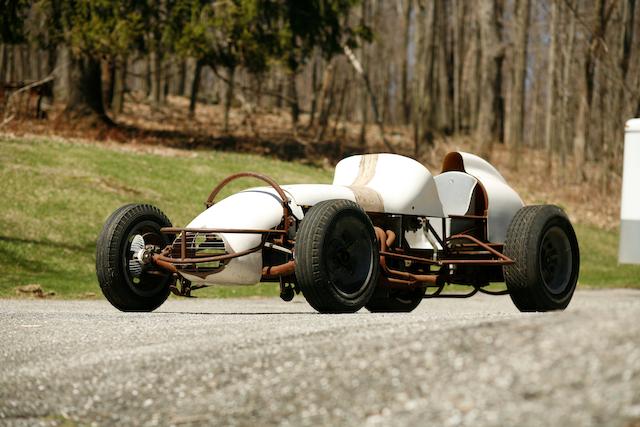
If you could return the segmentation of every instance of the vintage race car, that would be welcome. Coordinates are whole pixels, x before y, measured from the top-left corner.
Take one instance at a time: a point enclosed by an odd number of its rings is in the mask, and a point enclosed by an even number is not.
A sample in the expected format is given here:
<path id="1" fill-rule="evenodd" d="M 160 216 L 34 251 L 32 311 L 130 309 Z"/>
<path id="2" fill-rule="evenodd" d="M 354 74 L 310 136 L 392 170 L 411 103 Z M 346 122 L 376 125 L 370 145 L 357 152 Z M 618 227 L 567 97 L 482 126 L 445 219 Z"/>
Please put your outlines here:
<path id="1" fill-rule="evenodd" d="M 494 167 L 480 157 L 462 152 L 450 152 L 444 159 L 441 172 L 435 176 L 414 159 L 392 154 L 370 154 L 347 157 L 337 164 L 332 184 L 280 185 L 270 178 L 250 171 L 229 176 L 213 189 L 206 203 L 207 208 L 184 228 L 175 228 L 161 210 L 149 205 L 132 204 L 121 207 L 108 218 L 97 243 L 96 271 L 103 294 L 114 306 L 123 311 L 152 311 L 163 303 L 171 292 L 190 297 L 191 291 L 208 285 L 246 285 L 261 282 L 279 282 L 282 300 L 289 301 L 300 291 L 311 306 L 321 313 L 355 312 L 365 307 L 372 312 L 410 312 L 425 298 L 471 296 L 478 292 L 497 295 L 508 294 L 520 311 L 543 311 L 564 309 L 572 298 L 579 274 L 579 248 L 574 230 L 565 212 L 553 205 L 524 206 L 521 199 Z M 267 186 L 247 189 L 214 203 L 216 196 L 226 184 L 241 177 L 262 180 Z M 442 292 L 449 283 L 469 287 L 468 293 Z M 505 290 L 489 290 L 486 286 L 496 282 L 506 282 Z"/>

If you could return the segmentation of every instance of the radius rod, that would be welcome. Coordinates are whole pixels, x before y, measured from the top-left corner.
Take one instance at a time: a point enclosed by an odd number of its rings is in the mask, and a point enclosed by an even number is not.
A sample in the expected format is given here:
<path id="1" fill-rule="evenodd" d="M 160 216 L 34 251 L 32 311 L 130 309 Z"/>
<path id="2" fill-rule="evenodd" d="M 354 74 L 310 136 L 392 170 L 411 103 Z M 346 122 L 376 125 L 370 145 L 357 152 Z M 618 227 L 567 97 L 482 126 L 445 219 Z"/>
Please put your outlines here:
<path id="1" fill-rule="evenodd" d="M 380 265 L 385 276 L 391 284 L 421 285 L 434 286 L 440 287 L 444 285 L 445 281 L 443 276 L 436 274 L 415 274 L 392 269 L 388 267 L 386 262 L 387 250 L 395 241 L 396 235 L 393 231 L 389 230 L 385 231 L 379 227 L 374 227 L 375 232 L 380 244 Z"/>

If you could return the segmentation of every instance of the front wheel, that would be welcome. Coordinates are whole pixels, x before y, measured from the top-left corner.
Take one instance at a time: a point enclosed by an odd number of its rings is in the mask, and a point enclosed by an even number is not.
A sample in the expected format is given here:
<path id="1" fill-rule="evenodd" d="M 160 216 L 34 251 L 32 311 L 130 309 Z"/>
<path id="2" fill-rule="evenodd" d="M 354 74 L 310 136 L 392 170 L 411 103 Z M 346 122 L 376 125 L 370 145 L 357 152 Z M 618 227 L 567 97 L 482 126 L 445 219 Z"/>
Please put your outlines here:
<path id="1" fill-rule="evenodd" d="M 516 262 L 504 267 L 504 277 L 511 299 L 520 311 L 548 311 L 565 309 L 571 300 L 577 284 L 580 261 L 578 242 L 573 228 L 566 214 L 559 207 L 550 205 L 525 206 L 518 211 L 508 229 L 503 253 Z"/>
<path id="2" fill-rule="evenodd" d="M 97 241 L 96 262 L 96 271 L 101 290 L 108 301 L 115 307 L 123 311 L 152 311 L 163 303 L 168 297 L 172 278 L 170 274 L 154 268 L 147 264 L 143 264 L 138 255 L 145 250 L 159 251 L 169 244 L 168 237 L 159 231 L 163 227 L 171 227 L 171 221 L 158 209 L 150 205 L 129 204 L 117 209 L 107 220 Z"/>
<path id="3" fill-rule="evenodd" d="M 317 204 L 308 211 L 303 220 L 296 236 L 295 254 L 296 258 L 296 279 L 301 291 L 310 305 L 321 313 L 345 313 L 356 312 L 368 302 L 374 290 L 378 279 L 379 265 L 378 245 L 373 226 L 368 216 L 358 204 L 348 200 L 329 200 Z"/>

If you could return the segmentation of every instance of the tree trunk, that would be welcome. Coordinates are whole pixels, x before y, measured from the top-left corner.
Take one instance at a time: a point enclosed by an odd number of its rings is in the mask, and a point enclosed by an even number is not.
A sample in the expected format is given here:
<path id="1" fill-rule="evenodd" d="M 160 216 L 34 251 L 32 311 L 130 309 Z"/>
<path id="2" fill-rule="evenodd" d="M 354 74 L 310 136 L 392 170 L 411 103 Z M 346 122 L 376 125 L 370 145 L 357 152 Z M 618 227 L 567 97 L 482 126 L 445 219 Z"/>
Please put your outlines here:
<path id="1" fill-rule="evenodd" d="M 13 49 L 13 57 L 14 81 L 24 81 L 22 62 L 22 58 L 20 50 L 20 46 L 14 44 Z"/>
<path id="2" fill-rule="evenodd" d="M 199 89 L 201 76 L 202 68 L 204 64 L 200 59 L 196 63 L 192 82 L 191 87 L 190 99 L 189 110 L 189 116 L 194 118 Z"/>
<path id="3" fill-rule="evenodd" d="M 291 117 L 292 127 L 294 134 L 297 133 L 297 128 L 299 121 L 300 110 L 299 103 L 296 78 L 297 76 L 297 70 L 288 70 L 288 80 L 287 93 L 290 110 Z"/>
<path id="4" fill-rule="evenodd" d="M 589 118 L 593 102 L 595 82 L 595 74 L 598 63 L 598 54 L 601 48 L 600 46 L 606 30 L 605 7 L 605 0 L 596 0 L 595 11 L 595 21 L 594 28 L 590 33 L 581 81 L 580 102 L 578 113 L 575 123 L 574 142 L 574 156 L 576 176 L 581 181 L 584 177 L 582 170 L 585 159 L 586 152 L 588 148 L 587 143 L 589 136 Z"/>
<path id="5" fill-rule="evenodd" d="M 30 58 L 28 45 L 20 45 L 19 49 L 21 62 L 21 68 L 22 80 L 29 81 L 33 79 L 33 75 L 32 70 L 33 72 L 30 62 Z"/>
<path id="6" fill-rule="evenodd" d="M 554 110 L 556 96 L 555 83 L 555 68 L 556 62 L 555 58 L 557 25 L 558 17 L 558 6 L 557 2 L 552 2 L 551 7 L 551 26 L 549 34 L 550 39 L 549 46 L 549 52 L 547 61 L 546 80 L 545 121 L 544 146 L 548 153 L 548 169 L 550 173 L 553 166 L 553 155 L 552 132 L 553 118 L 555 115 L 555 108 Z"/>
<path id="7" fill-rule="evenodd" d="M 418 7 L 415 30 L 416 36 L 416 63 L 414 69 L 414 75 L 413 90 L 415 97 L 413 104 L 414 111 L 412 115 L 413 123 L 413 139 L 414 145 L 413 155 L 417 160 L 420 156 L 420 151 L 423 140 L 427 118 L 427 110 L 429 103 L 430 93 L 427 88 L 428 74 L 428 67 L 427 63 L 432 56 L 428 54 L 431 44 L 429 35 L 432 35 L 432 16 L 424 3 L 418 3 Z"/>
<path id="8" fill-rule="evenodd" d="M 52 44 L 47 47 L 46 56 L 47 54 L 46 63 L 47 70 L 46 73 L 47 75 L 51 73 L 55 70 L 56 64 L 58 57 L 58 45 Z"/>
<path id="9" fill-rule="evenodd" d="M 409 58 L 409 52 L 411 40 L 411 35 L 410 31 L 411 27 L 411 19 L 413 11 L 413 0 L 406 0 L 404 20 L 404 25 L 403 42 L 402 46 L 403 50 L 402 57 L 401 95 L 403 124 L 409 124 L 411 119 L 411 101 L 408 90 L 409 72 L 408 66 Z"/>
<path id="10" fill-rule="evenodd" d="M 623 14 L 624 29 L 621 40 L 622 48 L 621 57 L 621 73 L 624 84 L 619 87 L 618 106 L 615 116 L 621 118 L 637 112 L 633 110 L 634 100 L 637 99 L 640 103 L 640 90 L 633 94 L 628 92 L 627 88 L 640 88 L 640 4 L 637 4 L 636 0 L 628 0 L 623 4 L 624 16 Z M 614 128 L 612 140 L 619 141 L 613 152 L 613 162 L 616 173 L 621 174 L 622 157 L 623 149 L 623 138 L 617 136 Z"/>
<path id="11" fill-rule="evenodd" d="M 152 69 L 151 90 L 151 99 L 154 105 L 158 107 L 162 105 L 164 97 L 163 70 L 163 60 L 162 56 L 160 52 L 155 51 L 151 53 L 151 65 Z"/>
<path id="12" fill-rule="evenodd" d="M 499 30 L 499 15 L 495 0 L 481 0 L 478 9 L 478 17 L 480 29 L 481 59 L 481 73 L 479 94 L 480 98 L 478 109 L 478 124 L 476 132 L 476 137 L 480 146 L 480 152 L 483 157 L 490 159 L 494 142 L 499 136 L 497 130 L 501 120 L 499 108 L 501 90 L 500 71 L 502 61 L 504 56 L 502 42 Z"/>
<path id="13" fill-rule="evenodd" d="M 34 80 L 40 80 L 47 75 L 46 70 L 43 74 L 42 67 L 42 56 L 36 45 L 30 43 L 29 48 L 29 54 L 32 71 L 32 75 Z"/>
<path id="14" fill-rule="evenodd" d="M 310 129 L 314 124 L 318 101 L 318 90 L 319 90 L 317 82 L 318 66 L 318 59 L 316 56 L 312 64 L 311 89 L 312 97 L 311 101 L 311 105 L 308 124 L 307 125 L 307 129 Z"/>
<path id="15" fill-rule="evenodd" d="M 126 91 L 127 62 L 126 57 L 120 61 L 116 63 L 116 68 L 114 78 L 114 83 L 112 109 L 112 114 L 115 116 L 122 113 L 124 105 L 124 98 Z"/>
<path id="16" fill-rule="evenodd" d="M 324 136 L 329 121 L 329 117 L 333 98 L 331 95 L 334 80 L 334 62 L 330 60 L 327 64 L 323 73 L 322 86 L 318 103 L 320 108 L 318 122 L 319 128 L 315 138 L 316 141 L 320 141 Z"/>
<path id="17" fill-rule="evenodd" d="M 97 124 L 106 124 L 111 125 L 112 121 L 107 117 L 104 107 L 102 94 L 101 75 L 101 65 L 99 60 L 91 57 L 82 56 L 80 57 L 71 57 L 70 69 L 68 87 L 68 97 L 65 108 L 62 114 L 63 118 L 75 120 L 80 119 L 88 119 Z"/>
<path id="18" fill-rule="evenodd" d="M 69 93 L 69 87 L 71 67 L 71 58 L 70 49 L 64 45 L 60 45 L 58 49 L 55 49 L 55 53 L 51 53 L 52 48 L 50 48 L 48 57 L 50 61 L 55 57 L 55 61 L 51 67 L 51 72 L 56 71 L 56 77 L 53 86 L 53 95 L 55 103 L 66 103 Z"/>
<path id="19" fill-rule="evenodd" d="M 0 43 L 0 83 L 4 83 L 6 81 L 5 78 L 5 74 L 6 74 L 5 70 L 7 62 L 7 56 L 6 52 L 7 52 L 6 44 L 2 43 Z"/>
<path id="20" fill-rule="evenodd" d="M 338 127 L 342 119 L 344 108 L 347 90 L 348 85 L 350 81 L 350 77 L 345 77 L 342 85 L 340 89 L 339 88 L 340 99 L 339 99 L 337 112 L 335 115 L 335 120 L 334 127 L 332 133 L 334 137 L 337 135 Z"/>
<path id="21" fill-rule="evenodd" d="M 230 111 L 232 106 L 232 102 L 234 97 L 235 67 L 226 67 L 227 75 L 227 81 L 225 86 L 224 103 L 223 131 L 225 134 L 229 132 L 229 121 Z"/>
<path id="22" fill-rule="evenodd" d="M 527 51 L 529 28 L 530 0 L 518 0 L 516 4 L 517 23 L 516 28 L 516 44 L 514 49 L 513 80 L 511 95 L 510 124 L 508 147 L 510 145 L 511 153 L 511 161 L 512 167 L 516 170 L 518 169 L 521 146 L 523 143 L 525 110 L 525 87 L 527 64 Z"/>
<path id="23" fill-rule="evenodd" d="M 367 91 L 368 88 L 364 87 L 366 88 L 361 88 L 360 99 L 361 119 L 360 124 L 361 122 L 359 137 L 359 144 L 362 148 L 366 147 L 367 141 L 367 128 L 369 117 L 369 94 Z M 363 58 L 367 58 L 363 48 Z"/>
<path id="24" fill-rule="evenodd" d="M 569 114 L 569 102 L 571 82 L 571 72 L 574 54 L 576 18 L 565 5 L 565 19 L 569 18 L 569 25 L 563 24 L 568 33 L 565 38 L 565 42 L 562 44 L 563 52 L 562 89 L 560 115 L 559 120 L 561 124 L 560 157 L 562 166 L 561 171 L 561 180 L 564 181 L 566 168 L 566 156 L 568 151 L 571 134 L 571 127 L 568 120 Z"/>
<path id="25" fill-rule="evenodd" d="M 386 137 L 383 123 L 378 108 L 378 104 L 376 96 L 372 88 L 370 80 L 367 73 L 363 68 L 361 64 L 347 45 L 343 45 L 343 50 L 355 71 L 362 79 L 364 83 L 367 94 L 368 93 L 372 111 L 373 111 L 375 123 L 376 123 L 379 130 L 382 141 L 385 146 L 391 153 L 395 153 L 395 150 Z"/>
<path id="26" fill-rule="evenodd" d="M 116 66 L 115 59 L 101 61 L 102 72 L 101 74 L 103 77 L 102 81 L 103 95 L 103 101 L 106 109 L 108 110 L 112 108 L 112 104 L 114 93 Z"/>
<path id="27" fill-rule="evenodd" d="M 280 75 L 276 75 L 276 81 L 275 90 L 274 90 L 276 94 L 281 94 L 284 92 L 283 81 L 282 77 Z M 283 100 L 286 98 L 282 96 L 276 96 L 275 99 L 275 107 L 279 109 L 283 108 Z"/>
<path id="28" fill-rule="evenodd" d="M 152 53 L 146 54 L 145 69 L 145 93 L 147 98 L 151 99 L 154 90 L 153 86 L 154 82 L 153 75 L 153 68 Z"/>
<path id="29" fill-rule="evenodd" d="M 177 87 L 177 95 L 181 96 L 185 96 L 186 86 L 186 81 L 187 67 L 186 60 L 180 60 L 179 67 Z"/>
<path id="30" fill-rule="evenodd" d="M 453 36 L 453 94 L 453 122 L 454 132 L 458 133 L 462 130 L 463 117 L 461 93 L 462 94 L 464 62 L 465 56 L 465 23 L 466 19 L 467 3 L 463 1 L 453 3 L 453 26 L 452 30 Z"/>

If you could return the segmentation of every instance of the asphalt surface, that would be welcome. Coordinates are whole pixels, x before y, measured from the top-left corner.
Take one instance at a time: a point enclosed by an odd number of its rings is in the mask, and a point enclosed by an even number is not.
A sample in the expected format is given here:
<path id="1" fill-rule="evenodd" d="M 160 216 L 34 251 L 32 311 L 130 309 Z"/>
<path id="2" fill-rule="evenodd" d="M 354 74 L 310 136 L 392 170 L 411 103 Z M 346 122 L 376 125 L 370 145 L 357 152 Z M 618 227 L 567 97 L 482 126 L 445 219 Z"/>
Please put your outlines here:
<path id="1" fill-rule="evenodd" d="M 105 301 L 0 300 L 0 425 L 261 425 L 349 425 L 382 426 L 425 425 L 640 426 L 640 291 L 615 290 L 611 291 L 579 291 L 565 313 L 518 314 L 508 297 L 477 296 L 466 300 L 427 300 L 412 314 L 318 315 L 300 298 L 288 304 L 275 299 L 226 300 L 171 300 L 152 314 L 127 314 L 116 311 Z"/>

